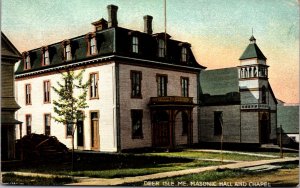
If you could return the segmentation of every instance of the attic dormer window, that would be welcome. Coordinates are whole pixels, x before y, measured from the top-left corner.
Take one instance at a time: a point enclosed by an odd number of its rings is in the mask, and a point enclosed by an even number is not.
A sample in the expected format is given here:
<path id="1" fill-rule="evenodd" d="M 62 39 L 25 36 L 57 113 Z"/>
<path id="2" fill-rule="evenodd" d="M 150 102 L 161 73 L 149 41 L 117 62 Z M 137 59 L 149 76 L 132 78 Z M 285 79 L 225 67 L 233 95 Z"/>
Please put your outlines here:
<path id="1" fill-rule="evenodd" d="M 92 33 L 88 33 L 86 36 L 86 38 L 88 45 L 87 55 L 93 55 L 97 54 L 96 38 L 96 34 L 91 32 Z"/>
<path id="2" fill-rule="evenodd" d="M 158 57 L 165 57 L 165 53 L 166 49 L 165 51 L 166 46 L 165 45 L 165 41 L 163 39 L 159 39 L 158 42 Z"/>
<path id="3" fill-rule="evenodd" d="M 67 44 L 64 49 L 65 53 L 65 60 L 71 60 L 72 59 L 71 56 L 71 48 L 70 44 Z"/>
<path id="4" fill-rule="evenodd" d="M 183 62 L 187 62 L 187 48 L 186 47 L 182 47 L 181 52 L 181 61 Z"/>
<path id="5" fill-rule="evenodd" d="M 91 55 L 96 54 L 96 38 L 94 37 L 90 39 L 90 53 Z"/>
<path id="6" fill-rule="evenodd" d="M 137 36 L 133 36 L 132 39 L 132 52 L 135 53 L 139 53 L 139 49 L 137 48 L 139 48 L 139 44 L 138 37 Z"/>
<path id="7" fill-rule="evenodd" d="M 50 65 L 49 52 L 47 47 L 43 47 L 45 48 L 42 48 L 43 55 L 41 56 L 43 56 L 42 61 L 42 65 L 45 66 Z"/>
<path id="8" fill-rule="evenodd" d="M 24 70 L 26 70 L 31 69 L 30 57 L 28 52 L 26 52 L 23 54 L 24 60 Z"/>
<path id="9" fill-rule="evenodd" d="M 71 49 L 70 41 L 68 40 L 64 40 L 62 43 L 64 49 L 63 53 L 63 57 L 65 61 L 67 61 L 72 60 Z"/>
<path id="10" fill-rule="evenodd" d="M 181 48 L 181 52 L 180 61 L 183 63 L 187 63 L 189 60 L 189 55 L 188 51 L 191 46 L 189 43 L 183 42 L 181 42 L 177 45 Z"/>

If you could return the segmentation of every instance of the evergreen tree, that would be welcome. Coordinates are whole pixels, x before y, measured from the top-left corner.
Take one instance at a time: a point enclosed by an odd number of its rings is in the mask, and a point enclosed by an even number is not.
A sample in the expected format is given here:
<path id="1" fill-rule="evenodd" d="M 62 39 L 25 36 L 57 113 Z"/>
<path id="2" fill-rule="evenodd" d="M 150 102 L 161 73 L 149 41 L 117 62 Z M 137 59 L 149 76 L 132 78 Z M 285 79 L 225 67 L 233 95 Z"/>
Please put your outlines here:
<path id="1" fill-rule="evenodd" d="M 84 70 L 80 71 L 77 75 L 73 70 L 68 70 L 64 73 L 62 73 L 62 83 L 58 81 L 57 83 L 58 87 L 51 87 L 58 96 L 58 100 L 53 100 L 54 107 L 54 111 L 57 116 L 54 116 L 53 119 L 57 122 L 67 126 L 67 132 L 69 129 L 71 125 L 72 147 L 72 171 L 74 168 L 74 135 L 76 128 L 76 121 L 80 119 L 84 121 L 85 115 L 81 111 L 88 107 L 86 100 L 88 87 L 90 82 L 83 83 L 83 74 Z"/>

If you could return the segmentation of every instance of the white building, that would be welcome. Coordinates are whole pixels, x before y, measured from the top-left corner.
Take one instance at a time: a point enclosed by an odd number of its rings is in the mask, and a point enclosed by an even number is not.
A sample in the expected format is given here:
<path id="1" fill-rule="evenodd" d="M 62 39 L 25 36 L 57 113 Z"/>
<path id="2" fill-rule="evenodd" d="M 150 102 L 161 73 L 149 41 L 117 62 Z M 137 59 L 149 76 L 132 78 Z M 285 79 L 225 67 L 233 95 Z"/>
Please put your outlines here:
<path id="1" fill-rule="evenodd" d="M 152 16 L 144 16 L 145 31 L 141 32 L 118 27 L 117 14 L 118 6 L 108 5 L 108 22 L 103 19 L 92 23 L 95 27 L 95 31 L 87 34 L 31 50 L 23 53 L 23 59 L 16 72 L 16 85 L 17 101 L 21 108 L 17 113 L 17 119 L 25 123 L 22 129 L 23 135 L 32 133 L 53 135 L 69 147 L 71 147 L 70 129 L 65 125 L 56 123 L 51 117 L 58 116 L 54 113 L 52 100 L 57 98 L 50 86 L 57 86 L 57 81 L 62 81 L 61 73 L 69 69 L 77 71 L 85 69 L 84 80 L 91 80 L 87 102 L 89 107 L 82 112 L 87 116 L 83 121 L 78 119 L 75 137 L 75 148 L 85 150 L 105 151 L 114 152 L 129 149 L 149 147 L 164 147 L 173 148 L 179 145 L 198 143 L 198 107 L 194 104 L 198 104 L 199 88 L 199 75 L 201 70 L 206 68 L 197 63 L 188 43 L 174 40 L 168 34 L 160 33 L 152 34 Z"/>

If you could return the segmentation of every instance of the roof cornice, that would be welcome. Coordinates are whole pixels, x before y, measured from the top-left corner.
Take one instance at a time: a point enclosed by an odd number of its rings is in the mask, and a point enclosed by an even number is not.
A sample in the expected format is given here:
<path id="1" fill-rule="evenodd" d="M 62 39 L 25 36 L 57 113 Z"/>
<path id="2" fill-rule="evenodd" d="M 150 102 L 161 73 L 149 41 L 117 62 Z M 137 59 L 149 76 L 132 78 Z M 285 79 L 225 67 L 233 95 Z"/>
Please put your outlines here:
<path id="1" fill-rule="evenodd" d="M 127 60 L 131 60 L 145 62 L 172 67 L 189 69 L 192 70 L 196 70 L 200 71 L 206 68 L 204 67 L 203 69 L 200 64 L 199 66 L 201 67 L 192 67 L 188 66 L 171 64 L 163 62 L 150 60 L 142 59 L 138 58 L 134 58 L 125 56 L 117 55 L 109 55 L 111 56 L 106 56 L 92 59 L 78 62 L 76 62 L 69 64 L 62 65 L 54 67 L 51 67 L 39 70 L 23 73 L 17 73 L 15 74 L 15 78 L 19 78 L 44 73 L 53 71 L 60 70 L 72 67 L 77 67 L 83 65 L 85 65 L 101 61 L 112 60 L 113 58 L 117 58 Z"/>

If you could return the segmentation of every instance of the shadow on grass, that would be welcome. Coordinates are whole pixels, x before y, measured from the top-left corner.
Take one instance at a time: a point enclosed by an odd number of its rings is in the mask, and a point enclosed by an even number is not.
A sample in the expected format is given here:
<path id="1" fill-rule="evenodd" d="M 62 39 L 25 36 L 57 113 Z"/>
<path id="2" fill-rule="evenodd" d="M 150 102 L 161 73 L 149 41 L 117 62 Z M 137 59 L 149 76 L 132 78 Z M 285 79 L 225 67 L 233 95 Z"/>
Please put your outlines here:
<path id="1" fill-rule="evenodd" d="M 55 177 L 49 178 L 41 177 L 23 176 L 16 175 L 12 173 L 7 173 L 2 176 L 2 181 L 4 184 L 11 185 L 36 185 L 45 186 L 62 185 L 70 183 L 73 183 L 78 182 L 72 178 L 64 177 Z"/>
<path id="2" fill-rule="evenodd" d="M 115 154 L 117 153 L 89 153 L 79 152 L 75 154 L 75 171 L 94 171 L 105 170 L 118 169 L 141 168 L 147 168 L 156 167 L 159 165 L 173 163 L 187 163 L 195 160 L 192 159 L 177 157 L 155 156 L 139 155 L 127 153 Z M 71 160 L 67 160 L 69 161 L 57 162 L 38 161 L 30 162 L 25 162 L 19 163 L 15 165 L 8 165 L 2 164 L 2 171 L 25 171 L 41 173 L 51 173 L 67 171 L 71 171 L 72 165 Z"/>

